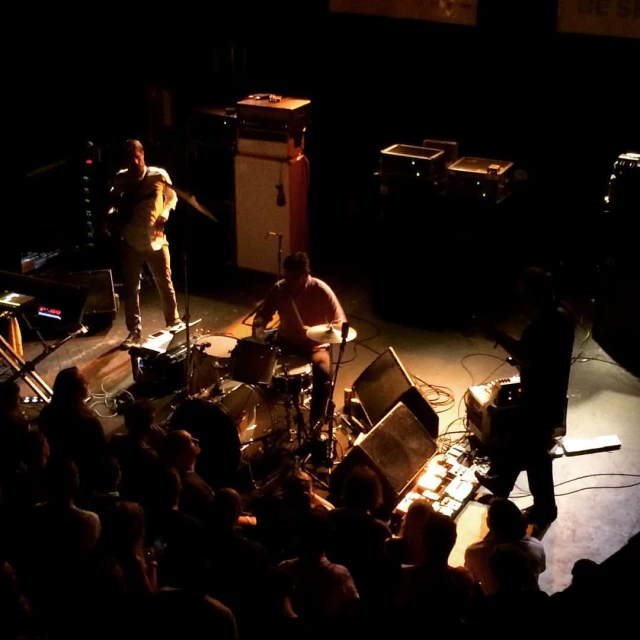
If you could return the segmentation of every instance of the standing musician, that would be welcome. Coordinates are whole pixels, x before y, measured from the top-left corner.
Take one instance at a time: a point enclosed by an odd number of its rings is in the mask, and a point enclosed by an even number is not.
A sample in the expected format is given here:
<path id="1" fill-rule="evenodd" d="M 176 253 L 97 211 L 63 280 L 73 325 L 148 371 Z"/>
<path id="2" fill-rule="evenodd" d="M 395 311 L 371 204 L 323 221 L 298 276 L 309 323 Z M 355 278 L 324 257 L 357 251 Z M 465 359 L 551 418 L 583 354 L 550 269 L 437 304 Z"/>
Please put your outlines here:
<path id="1" fill-rule="evenodd" d="M 167 172 L 163 169 L 146 165 L 143 145 L 137 140 L 126 140 L 124 147 L 124 156 L 126 167 L 116 174 L 110 193 L 111 206 L 108 225 L 112 234 L 117 234 L 122 240 L 123 254 L 124 300 L 126 323 L 129 334 L 121 345 L 125 350 L 141 343 L 142 326 L 139 297 L 143 265 L 148 264 L 162 301 L 165 320 L 168 329 L 176 329 L 181 325 L 171 273 L 169 247 L 165 233 L 165 227 L 170 212 L 177 205 L 177 195 L 170 186 L 171 180 Z"/>
<path id="2" fill-rule="evenodd" d="M 507 351 L 519 367 L 521 376 L 520 423 L 514 431 L 511 442 L 505 447 L 500 447 L 490 453 L 491 465 L 488 475 L 477 475 L 480 482 L 499 497 L 508 497 L 514 486 L 520 471 L 526 470 L 534 503 L 528 514 L 528 521 L 539 531 L 544 530 L 557 516 L 550 449 L 555 429 L 564 425 L 575 329 L 574 314 L 555 296 L 550 273 L 538 268 L 528 268 L 524 274 L 522 291 L 526 301 L 537 311 L 535 319 L 524 329 L 520 341 L 492 327 L 485 327 L 488 336 Z"/>
<path id="3" fill-rule="evenodd" d="M 310 263 L 307 254 L 303 252 L 297 252 L 286 257 L 283 263 L 284 278 L 276 283 L 257 312 L 253 324 L 253 334 L 256 339 L 264 340 L 267 326 L 277 311 L 280 321 L 277 333 L 276 343 L 285 355 L 293 355 L 303 358 L 312 364 L 313 385 L 310 409 L 310 427 L 314 427 L 324 415 L 329 397 L 329 386 L 331 379 L 331 356 L 328 345 L 322 345 L 309 339 L 306 334 L 307 330 L 313 326 L 332 323 L 334 328 L 339 329 L 346 320 L 346 316 L 336 295 L 326 283 L 310 275 Z"/>

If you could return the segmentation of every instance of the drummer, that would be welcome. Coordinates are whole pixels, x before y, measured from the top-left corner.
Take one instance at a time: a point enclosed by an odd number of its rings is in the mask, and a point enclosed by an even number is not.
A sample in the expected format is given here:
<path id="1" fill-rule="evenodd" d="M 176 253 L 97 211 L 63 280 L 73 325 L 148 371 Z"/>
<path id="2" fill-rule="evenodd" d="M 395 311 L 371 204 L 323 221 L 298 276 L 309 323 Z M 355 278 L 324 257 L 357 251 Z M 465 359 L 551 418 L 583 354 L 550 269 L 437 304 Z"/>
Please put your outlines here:
<path id="1" fill-rule="evenodd" d="M 267 295 L 257 313 L 253 323 L 253 336 L 262 341 L 267 334 L 266 328 L 277 311 L 280 322 L 275 343 L 281 348 L 283 354 L 301 357 L 312 364 L 313 385 L 310 409 L 310 424 L 313 428 L 324 415 L 328 399 L 332 370 L 330 349 L 328 344 L 320 344 L 309 339 L 305 333 L 313 326 L 333 323 L 333 328 L 339 329 L 346 320 L 345 314 L 337 297 L 330 287 L 323 281 L 311 276 L 309 258 L 305 252 L 297 252 L 286 257 L 283 263 L 284 278 L 276 283 Z"/>

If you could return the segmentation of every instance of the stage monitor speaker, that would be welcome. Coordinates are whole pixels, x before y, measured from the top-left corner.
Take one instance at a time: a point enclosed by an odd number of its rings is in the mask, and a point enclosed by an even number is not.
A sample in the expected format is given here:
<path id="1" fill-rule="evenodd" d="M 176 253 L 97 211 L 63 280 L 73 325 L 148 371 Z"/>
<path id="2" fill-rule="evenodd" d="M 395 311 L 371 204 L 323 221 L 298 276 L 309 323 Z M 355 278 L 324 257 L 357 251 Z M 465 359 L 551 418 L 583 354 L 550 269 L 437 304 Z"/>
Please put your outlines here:
<path id="1" fill-rule="evenodd" d="M 410 488 L 420 472 L 437 450 L 436 440 L 431 437 L 422 424 L 406 405 L 400 402 L 393 407 L 358 444 L 353 447 L 332 473 L 330 485 L 330 498 L 334 504 L 341 501 L 345 482 L 349 475 L 356 467 L 365 466 L 373 470 L 378 476 L 381 482 L 383 491 L 383 505 L 379 516 L 388 517 L 404 495 Z"/>
<path id="2" fill-rule="evenodd" d="M 386 351 L 381 354 L 361 373 L 352 386 L 360 401 L 364 411 L 371 425 L 375 425 L 399 402 L 403 402 L 414 414 L 432 438 L 438 438 L 439 417 L 415 384 L 411 376 L 401 362 L 393 348 L 389 347 Z"/>
<path id="3" fill-rule="evenodd" d="M 115 293 L 112 272 L 109 268 L 90 271 L 64 272 L 56 273 L 56 279 L 69 284 L 87 288 L 88 292 L 82 322 L 87 325 L 96 324 L 111 324 L 116 317 L 118 306 L 118 299 Z"/>
<path id="4" fill-rule="evenodd" d="M 238 154 L 235 159 L 236 231 L 236 259 L 238 267 L 266 273 L 278 274 L 278 238 L 272 234 L 280 234 L 282 238 L 282 250 L 284 256 L 297 251 L 308 251 L 308 209 L 309 163 L 304 154 L 293 159 L 283 160 L 266 157 Z"/>

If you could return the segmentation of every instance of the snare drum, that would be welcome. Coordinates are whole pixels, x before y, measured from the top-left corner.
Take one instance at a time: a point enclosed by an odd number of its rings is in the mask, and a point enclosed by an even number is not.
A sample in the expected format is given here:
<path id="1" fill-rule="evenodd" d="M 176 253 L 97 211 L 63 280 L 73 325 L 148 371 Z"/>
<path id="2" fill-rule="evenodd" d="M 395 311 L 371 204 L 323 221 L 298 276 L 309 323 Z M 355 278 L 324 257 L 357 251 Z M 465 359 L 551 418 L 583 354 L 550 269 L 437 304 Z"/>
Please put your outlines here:
<path id="1" fill-rule="evenodd" d="M 194 345 L 192 388 L 197 390 L 206 389 L 214 385 L 219 385 L 222 379 L 227 378 L 231 359 L 231 354 L 238 341 L 235 337 L 223 335 L 199 336 Z"/>
<path id="2" fill-rule="evenodd" d="M 312 385 L 312 365 L 306 359 L 296 356 L 279 356 L 272 383 L 274 388 L 278 393 L 295 396 L 309 390 Z"/>
<path id="3" fill-rule="evenodd" d="M 230 376 L 232 380 L 252 385 L 261 384 L 269 385 L 275 372 L 278 350 L 276 346 L 259 342 L 252 338 L 242 338 L 236 345 L 231 355 L 230 368 Z"/>

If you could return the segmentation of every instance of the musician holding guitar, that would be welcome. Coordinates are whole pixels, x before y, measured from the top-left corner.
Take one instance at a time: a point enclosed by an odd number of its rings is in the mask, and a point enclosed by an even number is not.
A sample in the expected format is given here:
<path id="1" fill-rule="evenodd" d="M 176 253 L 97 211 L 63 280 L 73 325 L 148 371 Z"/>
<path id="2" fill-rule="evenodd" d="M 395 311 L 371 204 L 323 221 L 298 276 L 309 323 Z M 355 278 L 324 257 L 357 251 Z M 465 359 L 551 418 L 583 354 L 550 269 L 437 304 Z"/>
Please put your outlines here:
<path id="1" fill-rule="evenodd" d="M 549 451 L 553 441 L 553 431 L 564 423 L 575 330 L 575 318 L 571 310 L 554 295 L 551 275 L 540 268 L 528 268 L 522 280 L 522 291 L 525 301 L 535 312 L 535 317 L 524 330 L 519 341 L 485 322 L 481 322 L 488 337 L 506 350 L 520 370 L 521 379 L 520 422 L 508 447 L 498 448 L 490 453 L 491 467 L 487 475 L 477 474 L 480 482 L 499 497 L 508 497 L 514 486 L 520 471 L 526 470 L 534 503 L 528 514 L 528 521 L 541 532 L 557 517 L 551 457 Z"/>
<path id="2" fill-rule="evenodd" d="M 169 248 L 165 233 L 165 227 L 170 212 L 177 205 L 177 195 L 171 187 L 171 180 L 167 172 L 163 169 L 146 165 L 143 146 L 138 140 L 126 140 L 124 147 L 124 158 L 126 166 L 115 175 L 110 193 L 110 208 L 107 225 L 110 233 L 122 238 L 123 254 L 124 300 L 126 323 L 129 333 L 121 347 L 127 349 L 140 343 L 142 336 L 142 325 L 139 298 L 142 271 L 144 264 L 148 264 L 162 301 L 165 320 L 168 329 L 177 328 L 180 324 L 175 292 L 172 281 Z"/>

